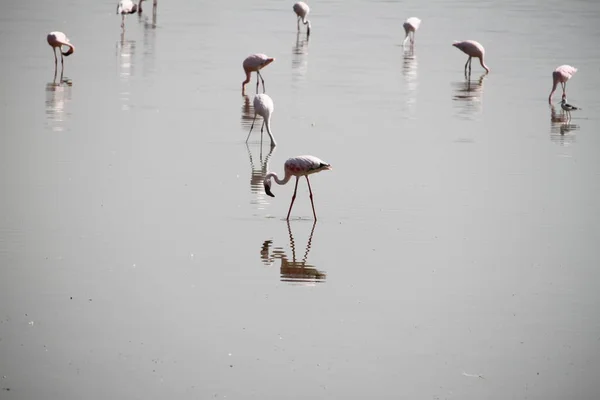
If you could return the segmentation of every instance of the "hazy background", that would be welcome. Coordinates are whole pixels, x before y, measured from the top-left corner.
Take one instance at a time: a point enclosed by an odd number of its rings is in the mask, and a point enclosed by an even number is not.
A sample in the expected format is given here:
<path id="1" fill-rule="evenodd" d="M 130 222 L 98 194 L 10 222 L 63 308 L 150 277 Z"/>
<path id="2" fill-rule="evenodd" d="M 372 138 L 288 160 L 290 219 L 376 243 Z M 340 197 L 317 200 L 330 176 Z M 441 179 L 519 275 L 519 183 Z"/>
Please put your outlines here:
<path id="1" fill-rule="evenodd" d="M 596 1 L 311 1 L 312 37 L 297 36 L 293 1 L 159 1 L 156 27 L 151 24 L 151 1 L 142 17 L 128 15 L 123 38 L 115 1 L 9 1 L 0 6 L 0 117 L 3 126 L 0 143 L 0 399 L 271 399 L 592 399 L 600 394 L 600 290 L 600 213 L 600 99 L 600 4 Z M 271 123 L 278 145 L 270 155 L 267 142 L 261 149 L 258 131 L 244 144 L 251 120 L 256 75 L 241 97 L 242 59 L 256 51 L 277 58 L 262 73 L 276 108 Z M 294 185 L 274 186 L 275 199 L 265 196 L 260 185 L 266 169 L 282 173 L 286 158 L 311 153 L 334 167 L 311 178 L 319 222 L 314 226 L 305 180 L 301 181 L 291 223 L 284 222 Z M 563 63 L 580 69 L 567 85 L 568 101 L 583 108 L 569 120 L 548 105 L 552 70 Z M 54 30 L 64 31 L 75 46 L 75 53 L 65 59 L 64 84 L 53 85 L 54 60 L 45 35 Z M 488 76 L 475 60 L 470 83 L 463 78 L 465 55 L 451 45 L 453 40 L 475 39 L 487 47 Z M 412 15 L 423 19 L 413 52 L 403 53 L 403 21 Z"/>

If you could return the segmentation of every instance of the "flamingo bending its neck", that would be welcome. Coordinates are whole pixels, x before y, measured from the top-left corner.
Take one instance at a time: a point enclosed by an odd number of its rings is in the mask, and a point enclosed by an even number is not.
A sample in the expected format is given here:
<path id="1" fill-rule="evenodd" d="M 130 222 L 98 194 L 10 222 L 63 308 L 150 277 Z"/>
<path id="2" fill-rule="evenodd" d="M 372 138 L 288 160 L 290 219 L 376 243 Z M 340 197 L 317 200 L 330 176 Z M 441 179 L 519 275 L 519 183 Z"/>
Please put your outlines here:
<path id="1" fill-rule="evenodd" d="M 256 91 L 258 94 L 259 84 L 259 78 L 262 82 L 263 86 L 263 94 L 265 90 L 264 80 L 260 74 L 260 70 L 268 65 L 274 61 L 275 59 L 267 56 L 264 54 L 257 53 L 259 54 L 253 54 L 247 57 L 243 62 L 243 68 L 246 75 L 246 79 L 242 83 L 242 95 L 246 94 L 245 93 L 245 85 L 250 81 L 252 72 L 257 72 L 257 86 Z"/>
<path id="2" fill-rule="evenodd" d="M 271 131 L 270 125 L 271 115 L 274 109 L 274 105 L 271 97 L 266 94 L 257 94 L 254 98 L 253 102 L 255 114 L 249 133 L 247 137 L 246 142 L 247 143 L 253 128 L 257 115 L 260 115 L 263 119 L 263 124 L 261 128 L 261 145 L 262 143 L 262 138 L 263 130 L 265 126 L 268 134 L 271 140 L 271 147 L 275 147 L 276 143 Z"/>
<path id="3" fill-rule="evenodd" d="M 403 27 L 405 31 L 406 36 L 403 42 L 403 47 L 410 36 L 411 45 L 414 45 L 415 38 L 415 34 L 416 32 L 419 28 L 421 21 L 419 18 L 415 17 L 410 17 L 404 22 Z M 412 36 L 411 34 L 412 31 Z"/>
<path id="4" fill-rule="evenodd" d="M 482 67 L 486 70 L 486 74 L 490 72 L 490 70 L 485 64 L 484 60 L 485 50 L 483 46 L 476 41 L 472 40 L 468 40 L 464 41 L 454 41 L 453 46 L 459 49 L 469 56 L 469 57 L 465 65 L 465 75 L 467 72 L 467 67 L 468 65 L 469 76 L 471 72 L 471 62 L 473 57 L 479 58 L 480 63 Z"/>
<path id="5" fill-rule="evenodd" d="M 566 82 L 577 72 L 577 68 L 573 67 L 569 65 L 561 65 L 554 70 L 552 74 L 553 81 L 553 85 L 549 97 L 549 103 L 551 103 L 553 95 L 556 90 L 558 83 L 561 83 L 562 89 L 563 90 L 562 99 L 566 99 Z"/>
<path id="6" fill-rule="evenodd" d="M 117 7 L 117 14 L 121 14 L 122 16 L 122 21 L 121 26 L 124 32 L 125 28 L 125 15 L 130 14 L 136 13 L 138 9 L 138 5 L 137 5 L 131 0 L 120 0 Z M 139 0 L 140 5 L 143 0 Z"/>
<path id="7" fill-rule="evenodd" d="M 264 180 L 264 185 L 265 193 L 271 197 L 275 197 L 271 191 L 271 178 L 273 178 L 277 184 L 284 185 L 290 180 L 292 176 L 296 176 L 296 182 L 294 191 L 286 220 L 289 220 L 291 212 L 296 196 L 299 178 L 305 175 L 308 185 L 310 198 L 315 222 L 317 219 L 314 204 L 312 191 L 308 175 L 320 172 L 326 170 L 331 170 L 332 168 L 330 164 L 326 163 L 318 158 L 310 155 L 305 155 L 288 159 L 284 165 L 285 175 L 283 179 L 279 179 L 276 173 L 272 172 L 268 172 Z"/>
<path id="8" fill-rule="evenodd" d="M 306 3 L 302 2 L 298 2 L 293 5 L 293 10 L 297 16 L 297 29 L 300 30 L 300 20 L 305 25 L 307 25 L 307 36 L 310 35 L 311 24 L 307 17 L 310 11 L 309 7 Z"/>
<path id="9" fill-rule="evenodd" d="M 74 51 L 74 47 L 64 33 L 59 31 L 50 32 L 47 36 L 47 40 L 48 44 L 52 47 L 54 55 L 55 61 L 55 77 L 56 79 L 57 67 L 57 60 L 56 49 L 58 48 L 61 55 L 61 77 L 64 70 L 64 57 L 71 55 Z M 70 48 L 65 52 L 62 51 L 62 46 L 66 46 Z"/>

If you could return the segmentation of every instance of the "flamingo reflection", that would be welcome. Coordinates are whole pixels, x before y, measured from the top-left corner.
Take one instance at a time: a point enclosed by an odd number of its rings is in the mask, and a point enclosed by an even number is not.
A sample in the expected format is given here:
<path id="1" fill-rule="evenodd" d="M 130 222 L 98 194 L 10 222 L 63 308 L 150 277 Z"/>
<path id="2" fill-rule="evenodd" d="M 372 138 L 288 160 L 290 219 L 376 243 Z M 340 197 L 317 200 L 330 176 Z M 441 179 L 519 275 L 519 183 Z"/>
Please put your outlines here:
<path id="1" fill-rule="evenodd" d="M 292 254 L 291 261 L 288 257 L 282 247 L 273 247 L 273 240 L 265 240 L 260 251 L 262 261 L 266 265 L 272 265 L 276 259 L 281 260 L 280 271 L 280 278 L 282 282 L 289 282 L 305 284 L 312 284 L 324 282 L 326 278 L 326 273 L 317 269 L 314 265 L 307 264 L 307 260 L 308 254 L 311 248 L 313 235 L 315 230 L 316 222 L 313 223 L 303 257 L 301 261 L 297 261 L 296 252 L 296 245 L 289 221 L 287 224 L 290 243 L 290 247 Z"/>
<path id="2" fill-rule="evenodd" d="M 294 72 L 294 78 L 304 78 L 306 74 L 307 70 L 307 66 L 308 60 L 307 61 L 308 50 L 309 36 L 301 36 L 299 31 L 296 36 L 296 40 L 295 44 L 292 49 L 292 69 Z"/>
<path id="3" fill-rule="evenodd" d="M 571 125 L 569 115 L 563 112 L 557 113 L 555 106 L 550 104 L 551 125 L 550 130 L 550 137 L 551 141 L 562 146 L 567 146 L 576 142 L 576 138 L 574 132 L 579 129 L 579 125 L 573 124 Z"/>
<path id="4" fill-rule="evenodd" d="M 60 132 L 64 130 L 63 122 L 66 121 L 67 111 L 67 103 L 71 101 L 72 91 L 71 93 L 72 81 L 67 78 L 61 79 L 57 84 L 55 75 L 54 80 L 46 85 L 45 89 L 46 93 L 46 99 L 45 101 L 47 118 L 52 130 L 56 132 Z"/>
<path id="5" fill-rule="evenodd" d="M 120 69 L 119 74 L 122 82 L 127 83 L 132 75 L 134 74 L 134 64 L 133 59 L 135 54 L 136 44 L 135 40 L 125 40 L 124 33 L 122 31 L 120 39 L 116 44 L 117 53 L 116 51 L 117 61 Z M 131 93 L 126 88 L 121 94 L 121 99 L 123 103 L 122 110 L 130 110 L 129 102 Z"/>
<path id="6" fill-rule="evenodd" d="M 253 196 L 251 203 L 257 205 L 259 209 L 264 209 L 264 205 L 268 203 L 264 188 L 264 180 L 267 173 L 269 160 L 274 153 L 275 147 L 271 147 L 267 155 L 263 157 L 263 146 L 260 146 L 259 150 L 258 163 L 256 164 L 249 146 L 246 144 L 250 161 L 251 171 L 250 186 L 250 190 Z"/>
<path id="7" fill-rule="evenodd" d="M 483 83 L 488 74 L 484 73 L 476 80 L 471 80 L 469 75 L 465 75 L 465 80 L 460 82 L 453 83 L 454 89 L 453 99 L 456 103 L 455 104 L 461 108 L 458 116 L 468 117 L 469 114 L 480 113 L 482 110 L 482 105 Z"/>
<path id="8" fill-rule="evenodd" d="M 413 45 L 412 44 L 404 51 L 403 58 L 403 67 L 402 71 L 406 84 L 407 89 L 406 104 L 411 114 L 414 114 L 416 103 L 416 93 L 418 85 L 418 81 L 417 70 L 418 64 Z"/>

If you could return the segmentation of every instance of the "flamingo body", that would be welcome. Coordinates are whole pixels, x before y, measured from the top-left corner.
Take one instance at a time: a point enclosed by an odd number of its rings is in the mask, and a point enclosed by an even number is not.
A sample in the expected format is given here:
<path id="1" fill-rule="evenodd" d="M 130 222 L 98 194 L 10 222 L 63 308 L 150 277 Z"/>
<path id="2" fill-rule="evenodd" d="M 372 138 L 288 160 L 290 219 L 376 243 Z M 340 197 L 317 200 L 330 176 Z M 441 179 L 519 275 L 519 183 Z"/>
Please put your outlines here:
<path id="1" fill-rule="evenodd" d="M 58 48 L 61 55 L 61 81 L 63 76 L 64 68 L 64 57 L 71 55 L 74 51 L 74 47 L 64 33 L 57 31 L 52 31 L 47 36 L 47 42 L 52 48 L 55 60 L 55 70 L 54 79 L 56 79 L 57 71 L 57 60 L 56 49 Z M 61 51 L 63 46 L 67 46 L 69 49 L 65 52 Z"/>
<path id="2" fill-rule="evenodd" d="M 271 147 L 276 146 L 276 142 L 272 134 L 270 125 L 271 115 L 274 110 L 274 105 L 273 101 L 269 95 L 265 94 L 258 94 L 254 96 L 253 102 L 255 113 L 254 119 L 252 123 L 251 128 L 246 141 L 247 142 L 249 138 L 252 131 L 255 120 L 257 115 L 260 115 L 263 119 L 263 124 L 261 128 L 261 141 L 262 139 L 263 128 L 266 126 L 267 132 L 269 134 L 271 141 Z"/>
<path id="3" fill-rule="evenodd" d="M 296 176 L 296 182 L 294 192 L 286 220 L 288 220 L 296 197 L 298 182 L 300 177 L 305 176 L 308 184 L 312 208 L 315 222 L 317 218 L 314 206 L 313 195 L 308 176 L 325 170 L 330 170 L 332 169 L 331 165 L 314 156 L 308 155 L 289 158 L 284 165 L 285 176 L 280 180 L 276 173 L 272 172 L 267 173 L 264 182 L 265 193 L 271 197 L 275 197 L 271 191 L 271 179 L 273 178 L 277 184 L 282 185 L 286 184 L 291 178 L 292 176 Z"/>
<path id="4" fill-rule="evenodd" d="M 454 41 L 453 45 L 462 51 L 469 56 L 469 57 L 465 66 L 465 74 L 468 66 L 469 74 L 471 70 L 471 61 L 473 57 L 478 58 L 482 67 L 489 73 L 490 69 L 486 66 L 484 61 L 485 51 L 484 47 L 478 42 L 473 40 L 467 40 L 465 41 Z"/>
<path id="5" fill-rule="evenodd" d="M 122 22 L 121 26 L 124 31 L 125 27 L 125 15 L 130 14 L 136 13 L 138 9 L 138 6 L 131 0 L 120 0 L 117 6 L 117 14 L 121 14 L 122 18 Z M 144 0 L 140 0 L 140 6 L 142 1 Z"/>
<path id="6" fill-rule="evenodd" d="M 307 17 L 310 11 L 309 7 L 306 3 L 302 2 L 298 2 L 294 4 L 293 9 L 297 17 L 297 29 L 300 30 L 300 21 L 305 25 L 307 25 L 307 35 L 310 35 L 311 24 Z"/>
<path id="7" fill-rule="evenodd" d="M 264 54 L 257 53 L 249 56 L 243 61 L 243 68 L 246 75 L 246 79 L 242 83 L 242 93 L 245 94 L 245 85 L 250 81 L 252 72 L 257 72 L 257 93 L 259 86 L 259 78 L 263 84 L 263 94 L 265 90 L 264 81 L 259 71 L 274 61 L 275 59 L 268 56 Z"/>
<path id="8" fill-rule="evenodd" d="M 415 17 L 410 17 L 403 23 L 403 27 L 406 35 L 402 45 L 404 45 L 409 38 L 410 36 L 411 44 L 414 44 L 414 41 L 415 33 L 419 28 L 421 21 L 419 18 Z"/>
<path id="9" fill-rule="evenodd" d="M 569 65 L 561 65 L 554 70 L 552 74 L 553 80 L 553 84 L 551 92 L 549 96 L 549 102 L 551 102 L 554 93 L 557 87 L 558 83 L 560 83 L 563 89 L 562 100 L 566 99 L 566 82 L 577 72 L 577 68 L 573 67 Z"/>

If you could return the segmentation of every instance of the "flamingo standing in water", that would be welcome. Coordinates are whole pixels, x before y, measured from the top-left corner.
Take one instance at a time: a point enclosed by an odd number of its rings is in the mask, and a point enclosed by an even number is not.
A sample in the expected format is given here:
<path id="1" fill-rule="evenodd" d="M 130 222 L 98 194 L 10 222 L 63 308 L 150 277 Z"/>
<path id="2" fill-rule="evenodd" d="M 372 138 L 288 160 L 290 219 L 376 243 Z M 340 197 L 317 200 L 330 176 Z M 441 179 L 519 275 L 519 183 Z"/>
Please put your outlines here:
<path id="1" fill-rule="evenodd" d="M 306 3 L 302 2 L 298 2 L 294 4 L 293 9 L 297 17 L 297 29 L 300 30 L 300 20 L 305 25 L 307 25 L 307 36 L 310 35 L 311 24 L 307 17 L 310 11 L 309 7 Z"/>
<path id="2" fill-rule="evenodd" d="M 410 17 L 404 22 L 403 26 L 406 34 L 405 38 L 403 42 L 403 47 L 410 36 L 411 45 L 414 45 L 415 38 L 415 34 L 418 29 L 420 25 L 421 21 L 419 18 L 414 17 Z M 412 36 L 411 34 L 412 31 Z"/>
<path id="3" fill-rule="evenodd" d="M 553 84 L 551 92 L 549 96 L 549 103 L 551 103 L 553 95 L 556 89 L 559 82 L 560 82 L 563 90 L 562 99 L 566 99 L 566 82 L 577 72 L 577 68 L 573 67 L 569 65 L 561 65 L 554 70 L 552 74 L 553 80 Z"/>
<path id="4" fill-rule="evenodd" d="M 296 176 L 296 183 L 289 210 L 286 219 L 289 220 L 290 215 L 296 196 L 299 178 L 305 175 L 308 185 L 312 208 L 315 222 L 317 218 L 314 206 L 312 191 L 308 175 L 316 173 L 325 170 L 331 170 L 332 168 L 330 164 L 326 163 L 318 158 L 310 155 L 305 155 L 288 159 L 284 165 L 285 175 L 283 180 L 280 180 L 276 173 L 272 172 L 268 172 L 264 180 L 264 185 L 265 193 L 271 197 L 275 197 L 271 191 L 271 178 L 273 178 L 277 184 L 282 185 L 286 184 L 291 178 L 292 176 Z"/>
<path id="5" fill-rule="evenodd" d="M 120 0 L 117 7 L 117 14 L 121 14 L 122 16 L 122 22 L 121 26 L 124 32 L 125 28 L 125 15 L 130 14 L 136 13 L 138 9 L 138 5 L 137 5 L 131 0 Z M 140 0 L 140 5 L 143 0 Z"/>
<path id="6" fill-rule="evenodd" d="M 55 32 L 50 32 L 47 36 L 47 40 L 48 44 L 52 47 L 55 59 L 55 77 L 56 79 L 57 67 L 57 61 L 56 48 L 58 48 L 61 55 L 61 80 L 64 69 L 64 56 L 70 56 L 74 51 L 74 47 L 66 36 L 63 32 L 53 31 Z M 62 46 L 66 46 L 70 48 L 65 52 L 62 51 Z"/>
<path id="7" fill-rule="evenodd" d="M 490 72 L 490 69 L 486 66 L 484 61 L 485 49 L 481 44 L 476 41 L 472 40 L 468 40 L 464 41 L 454 41 L 453 45 L 462 51 L 469 56 L 469 57 L 465 65 L 465 75 L 467 72 L 467 65 L 469 70 L 469 76 L 471 73 L 471 62 L 473 57 L 479 58 L 480 63 L 482 67 L 486 70 L 486 74 Z"/>
<path id="8" fill-rule="evenodd" d="M 270 123 L 271 115 L 274 109 L 274 105 L 271 97 L 266 94 L 257 94 L 254 98 L 253 102 L 255 114 L 249 133 L 247 137 L 246 142 L 247 143 L 253 128 L 257 115 L 260 115 L 263 119 L 263 124 L 261 128 L 261 144 L 262 142 L 262 136 L 265 125 L 271 140 L 271 147 L 275 147 L 276 143 L 274 138 L 271 132 Z"/>
<path id="9" fill-rule="evenodd" d="M 137 5 L 137 10 L 138 14 L 141 14 L 143 12 L 142 7 L 142 2 L 146 0 L 139 0 L 138 7 Z M 157 0 L 153 0 L 153 12 L 156 12 L 157 4 Z"/>
<path id="10" fill-rule="evenodd" d="M 264 54 L 257 53 L 249 56 L 244 60 L 243 64 L 243 68 L 246 75 L 246 79 L 242 83 L 242 95 L 246 94 L 245 93 L 245 85 L 250 81 L 252 72 L 257 72 L 257 87 L 256 91 L 258 94 L 259 84 L 259 79 L 262 80 L 263 88 L 263 94 L 265 90 L 264 80 L 260 74 L 260 70 L 268 65 L 276 59 L 268 57 Z"/>

